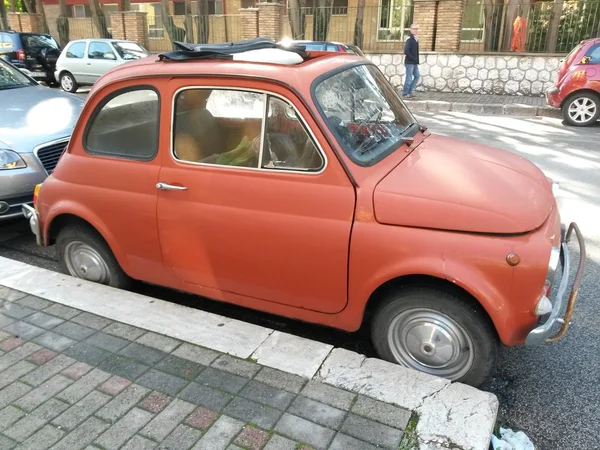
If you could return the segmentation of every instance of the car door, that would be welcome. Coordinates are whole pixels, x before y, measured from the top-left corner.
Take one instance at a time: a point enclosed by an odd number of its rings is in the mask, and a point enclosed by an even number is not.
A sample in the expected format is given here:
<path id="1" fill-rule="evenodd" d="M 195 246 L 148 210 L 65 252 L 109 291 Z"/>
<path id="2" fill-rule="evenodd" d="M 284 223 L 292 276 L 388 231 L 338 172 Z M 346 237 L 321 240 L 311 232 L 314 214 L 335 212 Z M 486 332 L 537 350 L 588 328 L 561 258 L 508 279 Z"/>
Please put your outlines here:
<path id="1" fill-rule="evenodd" d="M 58 63 L 59 70 L 69 72 L 74 76 L 77 83 L 84 84 L 90 83 L 87 75 L 86 56 L 87 45 L 86 41 L 76 41 L 69 44 L 64 51 L 64 59 Z"/>
<path id="2" fill-rule="evenodd" d="M 191 290 L 213 298 L 245 303 L 241 298 L 271 302 L 320 312 L 333 313 L 341 311 L 347 302 L 348 249 L 355 201 L 354 188 L 335 158 L 321 148 L 310 129 L 317 126 L 301 103 L 294 106 L 286 99 L 287 91 L 270 85 L 257 84 L 255 89 L 240 88 L 192 87 L 180 80 L 170 82 L 174 96 L 172 106 L 173 134 L 172 151 L 163 153 L 158 188 L 158 225 L 164 264 Z M 238 85 L 248 86 L 247 80 Z"/>
<path id="3" fill-rule="evenodd" d="M 116 53 L 109 43 L 100 41 L 90 41 L 88 48 L 86 66 L 87 64 L 87 72 L 90 83 L 94 83 L 105 73 L 119 64 Z"/>

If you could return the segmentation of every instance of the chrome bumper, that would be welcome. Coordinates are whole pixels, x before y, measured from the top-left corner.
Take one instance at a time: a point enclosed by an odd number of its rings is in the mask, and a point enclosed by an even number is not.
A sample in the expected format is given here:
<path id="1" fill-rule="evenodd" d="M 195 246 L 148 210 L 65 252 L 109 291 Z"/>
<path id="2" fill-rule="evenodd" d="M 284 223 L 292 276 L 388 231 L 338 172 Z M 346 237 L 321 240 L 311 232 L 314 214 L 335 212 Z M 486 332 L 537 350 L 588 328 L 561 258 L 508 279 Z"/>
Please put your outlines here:
<path id="1" fill-rule="evenodd" d="M 542 325 L 532 330 L 528 335 L 526 339 L 526 345 L 532 346 L 555 342 L 561 339 L 568 330 L 576 301 L 580 284 L 581 284 L 586 256 L 585 242 L 577 224 L 573 222 L 569 226 L 561 245 L 560 259 L 562 266 L 562 277 L 554 303 L 553 308 L 547 321 Z M 580 251 L 577 271 L 573 283 L 569 296 L 565 313 L 563 317 L 559 317 L 562 309 L 567 288 L 569 284 L 570 264 L 568 247 L 567 245 L 573 231 L 577 238 Z M 557 323 L 562 325 L 560 330 L 556 333 L 552 333 L 552 328 Z"/>
<path id="2" fill-rule="evenodd" d="M 39 246 L 43 245 L 40 226 L 39 220 L 38 213 L 34 208 L 28 205 L 24 204 L 22 207 L 23 215 L 24 213 L 25 218 L 29 220 L 30 228 L 32 232 L 36 237 L 36 241 Z"/>

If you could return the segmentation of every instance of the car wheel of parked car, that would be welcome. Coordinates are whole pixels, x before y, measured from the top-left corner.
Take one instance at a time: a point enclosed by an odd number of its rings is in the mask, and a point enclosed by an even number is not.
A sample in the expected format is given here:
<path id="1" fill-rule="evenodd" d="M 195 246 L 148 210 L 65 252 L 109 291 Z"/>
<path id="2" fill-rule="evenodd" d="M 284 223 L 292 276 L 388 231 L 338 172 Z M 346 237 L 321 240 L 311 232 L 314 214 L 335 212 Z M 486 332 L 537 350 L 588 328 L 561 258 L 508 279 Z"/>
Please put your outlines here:
<path id="1" fill-rule="evenodd" d="M 592 93 L 586 92 L 580 92 L 567 99 L 562 108 L 562 112 L 564 119 L 569 125 L 582 127 L 594 124 L 600 117 L 600 97 Z"/>
<path id="2" fill-rule="evenodd" d="M 389 295 L 380 306 L 375 315 L 372 325 L 372 340 L 377 351 L 382 358 L 410 368 L 455 381 L 460 381 L 473 386 L 480 386 L 490 377 L 495 369 L 499 341 L 495 330 L 489 318 L 475 305 L 460 297 L 438 289 L 409 287 Z"/>
<path id="3" fill-rule="evenodd" d="M 65 72 L 60 75 L 60 84 L 62 89 L 67 92 L 75 93 L 78 89 L 78 85 L 74 78 L 72 74 L 68 72 Z"/>
<path id="4" fill-rule="evenodd" d="M 90 281 L 123 289 L 130 285 L 131 279 L 124 273 L 106 242 L 95 230 L 87 226 L 78 224 L 67 226 L 60 231 L 56 240 L 57 254 L 59 262 L 63 271 L 72 276 Z"/>

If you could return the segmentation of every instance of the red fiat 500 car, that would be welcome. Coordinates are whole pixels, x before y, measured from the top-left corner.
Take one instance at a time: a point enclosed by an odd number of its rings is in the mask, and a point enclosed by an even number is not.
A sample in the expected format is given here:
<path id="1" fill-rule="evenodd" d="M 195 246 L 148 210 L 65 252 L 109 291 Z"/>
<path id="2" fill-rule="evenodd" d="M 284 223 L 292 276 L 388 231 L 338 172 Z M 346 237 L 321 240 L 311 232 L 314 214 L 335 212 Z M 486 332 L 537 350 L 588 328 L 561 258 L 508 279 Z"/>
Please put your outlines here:
<path id="1" fill-rule="evenodd" d="M 589 126 L 595 124 L 600 117 L 600 38 L 580 42 L 563 61 L 560 66 L 555 86 L 546 92 L 547 103 L 552 107 L 561 108 L 564 119 L 568 124 L 575 126 Z"/>

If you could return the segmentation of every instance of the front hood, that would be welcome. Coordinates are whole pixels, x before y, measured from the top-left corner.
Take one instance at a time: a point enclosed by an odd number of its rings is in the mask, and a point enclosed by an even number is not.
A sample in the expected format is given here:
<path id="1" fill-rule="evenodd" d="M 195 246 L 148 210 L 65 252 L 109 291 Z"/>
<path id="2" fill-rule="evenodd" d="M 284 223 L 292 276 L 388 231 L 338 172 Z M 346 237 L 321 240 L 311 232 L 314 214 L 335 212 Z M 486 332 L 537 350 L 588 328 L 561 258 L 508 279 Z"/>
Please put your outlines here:
<path id="1" fill-rule="evenodd" d="M 455 139 L 432 135 L 419 146 L 377 185 L 374 195 L 374 208 L 377 221 L 385 224 L 459 231 L 506 234 L 528 232 L 542 225 L 551 211 L 554 201 L 550 183 L 540 169 L 528 160 L 513 153 Z"/>
<path id="2" fill-rule="evenodd" d="M 8 148 L 20 153 L 31 153 L 35 147 L 43 143 L 70 136 L 82 110 L 84 99 L 57 90 L 41 86 L 31 86 L 14 89 L 0 91 L 0 140 L 4 148 Z"/>

